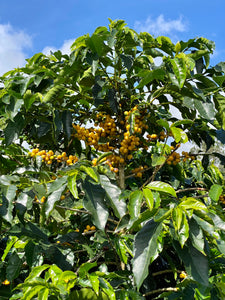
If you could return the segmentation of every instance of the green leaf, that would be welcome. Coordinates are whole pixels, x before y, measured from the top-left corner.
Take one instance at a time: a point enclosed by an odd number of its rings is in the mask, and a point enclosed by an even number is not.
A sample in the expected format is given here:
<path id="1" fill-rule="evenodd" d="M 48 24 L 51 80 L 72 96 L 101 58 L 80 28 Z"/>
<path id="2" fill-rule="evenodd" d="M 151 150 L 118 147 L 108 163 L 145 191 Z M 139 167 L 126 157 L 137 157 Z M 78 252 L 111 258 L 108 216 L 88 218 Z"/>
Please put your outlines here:
<path id="1" fill-rule="evenodd" d="M 173 197 L 177 197 L 176 194 L 176 193 L 172 186 L 171 186 L 167 183 L 166 183 L 159 181 L 154 181 L 147 185 L 147 186 L 149 189 L 162 192 L 167 193 L 173 196 Z"/>
<path id="2" fill-rule="evenodd" d="M 96 53 L 100 56 L 102 56 L 108 49 L 108 48 L 104 42 L 104 39 L 100 36 L 98 34 L 94 34 L 89 38 L 87 38 L 86 43 L 94 53 Z"/>
<path id="3" fill-rule="evenodd" d="M 194 199 L 196 198 L 189 197 L 187 198 L 185 197 L 181 199 L 181 203 L 179 205 L 180 208 L 186 210 L 190 209 L 199 210 L 205 210 L 208 208 L 203 203 L 198 200 Z"/>
<path id="4" fill-rule="evenodd" d="M 173 70 L 178 82 L 178 86 L 181 88 L 183 87 L 186 77 L 186 67 L 185 60 L 182 58 L 173 58 L 175 59 L 170 59 L 170 61 L 172 65 Z"/>
<path id="5" fill-rule="evenodd" d="M 205 245 L 204 237 L 203 232 L 201 228 L 195 220 L 194 218 L 191 218 L 189 222 L 189 233 L 192 244 L 195 248 L 203 254 L 205 255 L 204 249 Z"/>
<path id="6" fill-rule="evenodd" d="M 100 291 L 98 297 L 93 290 L 89 288 L 83 288 L 79 290 L 72 291 L 69 296 L 69 300 L 109 300 L 109 298 L 105 293 L 101 292 Z"/>
<path id="7" fill-rule="evenodd" d="M 129 197 L 129 201 L 128 208 L 131 220 L 133 219 L 137 219 L 139 217 L 140 213 L 141 205 L 143 197 L 143 192 L 139 190 L 136 190 L 131 193 Z"/>
<path id="8" fill-rule="evenodd" d="M 72 130 L 72 115 L 71 111 L 68 110 L 64 110 L 62 114 L 62 120 L 64 131 L 66 134 L 68 139 L 70 138 Z"/>
<path id="9" fill-rule="evenodd" d="M 91 283 L 93 289 L 97 296 L 98 294 L 99 296 L 99 280 L 97 275 L 92 275 L 91 273 L 88 277 Z"/>
<path id="10" fill-rule="evenodd" d="M 126 204 L 124 200 L 122 198 L 120 201 L 119 197 L 120 198 L 121 191 L 119 187 L 115 184 L 113 184 L 107 176 L 103 175 L 99 175 L 100 177 L 100 181 L 101 185 L 104 189 L 106 193 L 107 197 L 108 200 L 109 198 L 110 204 L 115 214 L 118 218 L 122 218 L 125 215 L 126 211 Z"/>
<path id="11" fill-rule="evenodd" d="M 94 180 L 97 182 L 99 181 L 98 175 L 97 175 L 95 171 L 92 167 L 89 167 L 82 165 L 80 167 L 81 172 L 82 171 L 83 171 L 88 175 Z"/>
<path id="12" fill-rule="evenodd" d="M 139 290 L 144 280 L 148 274 L 148 267 L 150 263 L 152 263 L 157 256 L 159 251 L 157 239 L 162 229 L 162 224 L 149 220 L 140 231 L 136 234 L 134 242 L 134 249 L 133 268 L 133 272 L 138 291 Z"/>
<path id="13" fill-rule="evenodd" d="M 129 70 L 130 70 L 133 64 L 133 60 L 134 60 L 132 56 L 131 55 L 121 54 L 120 56 L 122 60 L 125 67 Z"/>
<path id="14" fill-rule="evenodd" d="M 192 276 L 194 280 L 205 286 L 209 286 L 208 277 L 208 261 L 207 257 L 200 252 L 194 247 L 190 241 L 187 242 L 182 249 L 179 244 L 179 243 L 174 240 L 173 243 L 176 250 L 179 256 L 184 263 L 187 273 Z"/>
<path id="15" fill-rule="evenodd" d="M 63 185 L 58 189 L 54 191 L 49 195 L 45 204 L 44 203 L 45 207 L 45 211 L 46 217 L 48 217 L 53 209 L 54 209 L 54 206 L 57 201 L 59 201 L 63 191 L 64 191 L 67 185 L 65 184 Z"/>
<path id="16" fill-rule="evenodd" d="M 144 77 L 137 86 L 136 88 L 142 88 L 146 85 L 153 81 L 154 80 L 163 80 L 165 75 L 165 71 L 162 69 L 156 69 L 151 71 L 147 70 L 143 70 L 145 71 L 138 75 Z"/>
<path id="17" fill-rule="evenodd" d="M 213 120 L 215 117 L 216 112 L 214 107 L 213 103 L 209 102 L 211 103 L 205 102 L 205 103 L 199 100 L 195 99 L 194 98 L 194 103 L 195 107 L 198 111 L 201 117 L 206 119 L 209 120 Z"/>
<path id="18" fill-rule="evenodd" d="M 49 274 L 53 284 L 56 285 L 57 285 L 58 280 L 59 278 L 62 274 L 63 273 L 61 269 L 57 266 L 53 264 L 53 266 L 52 264 L 48 271 Z"/>
<path id="19" fill-rule="evenodd" d="M 23 261 L 22 263 L 22 261 L 16 252 L 12 253 L 9 259 L 8 264 L 6 270 L 6 277 L 10 282 L 12 281 L 19 276 L 21 269 Z"/>
<path id="20" fill-rule="evenodd" d="M 81 265 L 79 269 L 79 276 L 80 278 L 84 278 L 88 273 L 88 271 L 97 266 L 97 263 L 95 262 L 86 262 L 82 264 Z"/>
<path id="21" fill-rule="evenodd" d="M 43 264 L 45 265 L 38 266 L 33 268 L 30 273 L 28 277 L 26 278 L 25 282 L 30 282 L 32 280 L 39 278 L 42 272 L 46 270 L 51 266 L 47 264 Z"/>
<path id="22" fill-rule="evenodd" d="M 147 187 L 148 188 L 143 188 L 143 194 L 145 198 L 146 202 L 147 205 L 150 210 L 152 210 L 154 206 L 154 198 L 151 190 Z"/>
<path id="23" fill-rule="evenodd" d="M 67 185 L 70 191 L 75 199 L 79 199 L 78 194 L 76 179 L 78 173 L 76 173 L 72 176 L 69 176 L 68 179 L 68 183 Z"/>
<path id="24" fill-rule="evenodd" d="M 35 285 L 37 286 L 33 286 L 32 289 L 28 289 L 24 294 L 24 295 L 21 300 L 31 300 L 34 296 L 39 294 L 39 292 L 40 292 L 45 289 L 47 289 L 42 285 Z"/>
<path id="25" fill-rule="evenodd" d="M 188 140 L 187 134 L 181 129 L 173 126 L 171 126 L 170 129 L 172 133 L 176 143 L 182 142 L 180 143 L 186 143 Z"/>
<path id="26" fill-rule="evenodd" d="M 154 217 L 154 221 L 157 222 L 161 222 L 171 216 L 172 212 L 173 209 L 160 208 L 157 212 Z"/>
<path id="27" fill-rule="evenodd" d="M 116 300 L 115 292 L 113 288 L 110 284 L 110 283 L 106 281 L 107 280 L 101 277 L 99 279 L 101 289 L 102 289 L 109 298 L 111 300 Z"/>
<path id="28" fill-rule="evenodd" d="M 183 247 L 189 236 L 189 226 L 187 221 L 185 212 L 178 207 L 180 206 L 176 207 L 172 210 L 172 219 L 176 234 L 177 234 L 177 237 L 181 245 L 181 247 Z"/>
<path id="29" fill-rule="evenodd" d="M 25 121 L 22 115 L 23 114 L 18 113 L 16 117 L 15 116 L 14 121 L 9 120 L 7 125 L 5 129 L 4 128 L 4 133 L 6 146 L 8 146 L 18 138 L 21 131 L 22 130 L 25 123 Z"/>
<path id="30" fill-rule="evenodd" d="M 127 248 L 124 243 L 124 239 L 123 241 L 122 238 L 119 237 L 114 240 L 115 244 L 115 246 L 118 256 L 119 254 L 120 259 L 123 263 L 127 264 L 128 258 L 127 254 L 126 256 L 127 250 Z"/>
<path id="31" fill-rule="evenodd" d="M 83 188 L 85 192 L 85 197 L 83 201 L 85 209 L 86 209 L 92 213 L 93 220 L 96 227 L 103 231 L 105 227 L 108 217 L 109 214 L 106 206 L 105 199 L 106 194 L 104 189 L 99 185 L 95 185 L 90 182 L 86 180 L 83 185 Z"/>
<path id="32" fill-rule="evenodd" d="M 219 197 L 222 193 L 223 189 L 221 185 L 215 184 L 211 186 L 209 192 L 209 196 L 213 201 L 217 202 L 219 199 Z"/>
<path id="33" fill-rule="evenodd" d="M 7 255 L 11 249 L 18 239 L 17 237 L 13 236 L 9 238 L 7 242 L 7 245 L 1 258 L 1 261 L 4 261 Z"/>
<path id="34" fill-rule="evenodd" d="M 43 289 L 39 291 L 38 296 L 38 300 L 47 300 L 50 298 L 48 298 L 50 290 L 46 287 L 43 287 Z"/>
<path id="35" fill-rule="evenodd" d="M 57 84 L 59 85 L 56 85 L 51 88 L 50 89 L 45 95 L 42 100 L 42 102 L 46 103 L 47 102 L 51 102 L 55 101 L 64 94 L 65 89 L 63 85 L 61 84 Z"/>
<path id="36" fill-rule="evenodd" d="M 13 217 L 12 212 L 13 214 L 13 209 L 14 205 L 13 202 L 15 198 L 17 189 L 16 185 L 12 185 L 8 186 L 4 186 L 6 187 L 2 188 L 3 192 L 2 197 L 2 204 L 0 207 L 0 216 L 9 223 L 12 222 Z"/>
<path id="37" fill-rule="evenodd" d="M 161 165 L 166 161 L 166 157 L 160 154 L 154 153 L 153 153 L 151 157 L 152 159 L 152 166 L 156 166 Z"/>

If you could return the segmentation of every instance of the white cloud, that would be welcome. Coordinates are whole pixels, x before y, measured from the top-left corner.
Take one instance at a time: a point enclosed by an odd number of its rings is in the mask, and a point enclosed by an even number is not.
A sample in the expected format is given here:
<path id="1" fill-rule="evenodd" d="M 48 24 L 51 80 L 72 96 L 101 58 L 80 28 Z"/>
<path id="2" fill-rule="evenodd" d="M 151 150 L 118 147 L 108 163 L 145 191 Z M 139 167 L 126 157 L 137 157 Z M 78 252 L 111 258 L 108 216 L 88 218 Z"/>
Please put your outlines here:
<path id="1" fill-rule="evenodd" d="M 70 40 L 65 40 L 63 44 L 60 48 L 61 49 L 58 49 L 52 46 L 53 47 L 49 46 L 45 47 L 42 52 L 46 55 L 49 55 L 51 51 L 54 52 L 58 50 L 59 50 L 64 54 L 69 54 L 71 52 L 70 47 L 74 41 L 73 39 L 68 39 Z"/>
<path id="2" fill-rule="evenodd" d="M 136 31 L 143 32 L 148 32 L 153 35 L 157 36 L 162 35 L 174 35 L 176 31 L 177 32 L 183 32 L 187 30 L 187 23 L 184 21 L 182 16 L 176 19 L 172 20 L 170 19 L 166 20 L 163 14 L 161 14 L 155 19 L 149 16 L 144 22 L 136 21 L 134 27 Z"/>
<path id="3" fill-rule="evenodd" d="M 24 65 L 25 63 L 25 59 L 27 58 L 25 50 L 31 48 L 32 44 L 32 40 L 30 36 L 24 32 L 20 30 L 18 31 L 13 28 L 10 24 L 0 24 L 0 76 L 4 74 L 6 72 L 16 67 L 20 67 Z"/>

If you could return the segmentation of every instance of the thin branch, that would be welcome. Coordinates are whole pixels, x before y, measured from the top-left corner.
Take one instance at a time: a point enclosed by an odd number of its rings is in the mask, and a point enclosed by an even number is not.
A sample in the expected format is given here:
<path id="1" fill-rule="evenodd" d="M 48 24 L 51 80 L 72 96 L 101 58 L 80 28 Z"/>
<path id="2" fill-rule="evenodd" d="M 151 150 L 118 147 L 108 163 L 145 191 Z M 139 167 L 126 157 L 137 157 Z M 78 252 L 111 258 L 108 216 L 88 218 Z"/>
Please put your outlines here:
<path id="1" fill-rule="evenodd" d="M 155 294 L 155 293 L 159 293 L 173 291 L 177 292 L 179 289 L 177 288 L 167 287 L 169 288 L 163 288 L 151 291 L 145 294 L 143 294 L 144 297 Z"/>
<path id="2" fill-rule="evenodd" d="M 152 276 L 157 276 L 168 273 L 172 273 L 175 271 L 171 269 L 167 269 L 169 270 L 164 270 L 153 273 L 152 272 Z M 177 270 L 174 272 L 179 273 L 185 272 L 183 271 Z"/>
<path id="3" fill-rule="evenodd" d="M 207 191 L 209 190 L 205 188 L 195 187 L 191 187 L 193 188 L 188 188 L 177 190 L 176 193 L 179 193 L 191 191 Z"/>

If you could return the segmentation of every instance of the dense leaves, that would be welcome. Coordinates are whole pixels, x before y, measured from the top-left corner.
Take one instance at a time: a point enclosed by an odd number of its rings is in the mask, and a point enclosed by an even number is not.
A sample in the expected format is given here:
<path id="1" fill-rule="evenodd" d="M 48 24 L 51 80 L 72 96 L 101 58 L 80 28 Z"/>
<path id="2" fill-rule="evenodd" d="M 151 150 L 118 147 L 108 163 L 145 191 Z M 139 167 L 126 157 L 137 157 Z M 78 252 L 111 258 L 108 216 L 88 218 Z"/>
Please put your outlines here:
<path id="1" fill-rule="evenodd" d="M 47 56 L 39 52 L 28 59 L 25 66 L 8 72 L 0 77 L 0 251 L 1 255 L 0 272 L 0 292 L 2 299 L 181 299 L 220 299 L 224 297 L 225 242 L 224 209 L 225 203 L 224 170 L 221 166 L 225 160 L 223 152 L 215 148 L 219 140 L 224 145 L 225 114 L 225 62 L 210 68 L 210 57 L 214 49 L 214 43 L 204 38 L 195 38 L 175 44 L 166 36 L 154 37 L 148 33 L 138 33 L 127 27 L 123 20 L 110 21 L 109 28 L 99 26 L 92 35 L 87 34 L 75 40 L 68 56 L 57 51 Z M 185 148 L 188 141 L 194 145 L 189 153 Z"/>

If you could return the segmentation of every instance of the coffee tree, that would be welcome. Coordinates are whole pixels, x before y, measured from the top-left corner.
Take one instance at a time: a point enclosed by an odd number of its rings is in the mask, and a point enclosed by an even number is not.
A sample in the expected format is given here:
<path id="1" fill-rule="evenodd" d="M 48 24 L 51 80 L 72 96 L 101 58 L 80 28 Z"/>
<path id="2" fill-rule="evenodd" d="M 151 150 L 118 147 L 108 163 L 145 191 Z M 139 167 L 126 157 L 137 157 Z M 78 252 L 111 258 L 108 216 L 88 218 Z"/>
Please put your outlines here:
<path id="1" fill-rule="evenodd" d="M 210 67 L 210 57 L 214 48 L 214 43 L 204 38 L 195 38 L 173 44 L 168 37 L 162 36 L 155 38 L 147 32 L 138 34 L 121 21 L 110 21 L 109 28 L 99 26 L 93 34 L 80 37 L 71 45 L 71 54 L 65 55 L 58 51 L 47 56 L 39 53 L 28 59 L 25 66 L 8 72 L 1 77 L 0 104 L 0 213 L 1 235 L 0 292 L 2 299 L 184 299 L 223 299 L 225 295 L 225 219 L 224 214 L 225 196 L 224 179 L 219 165 L 213 164 L 213 157 L 219 159 L 222 165 L 225 159 L 221 151 L 209 151 L 216 141 L 225 142 L 225 63 Z M 196 144 L 200 150 L 190 153 L 184 147 L 188 141 Z"/>

